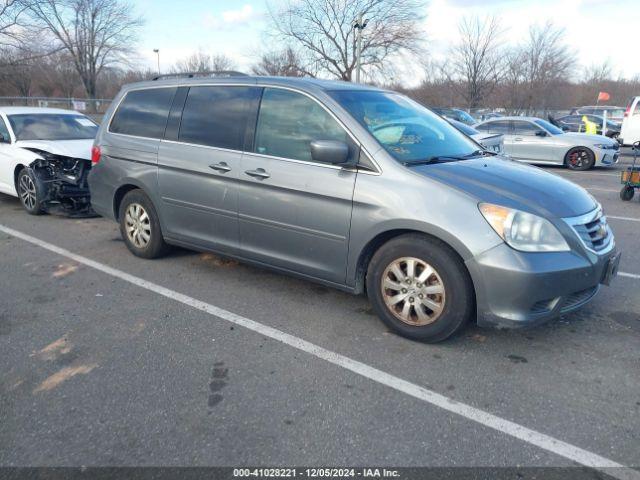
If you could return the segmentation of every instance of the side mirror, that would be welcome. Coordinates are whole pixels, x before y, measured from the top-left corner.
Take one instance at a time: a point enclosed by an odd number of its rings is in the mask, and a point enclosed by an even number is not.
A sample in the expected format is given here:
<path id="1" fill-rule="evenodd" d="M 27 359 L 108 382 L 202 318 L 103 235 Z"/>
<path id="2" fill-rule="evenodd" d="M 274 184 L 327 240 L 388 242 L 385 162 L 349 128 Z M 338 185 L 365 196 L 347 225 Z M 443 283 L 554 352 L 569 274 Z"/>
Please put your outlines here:
<path id="1" fill-rule="evenodd" d="M 545 137 L 547 136 L 547 132 L 542 130 L 537 130 L 539 131 L 536 131 L 535 135 L 539 137 Z"/>
<path id="2" fill-rule="evenodd" d="M 569 130 L 571 129 L 567 126 L 562 126 L 562 128 L 561 128 L 563 132 L 571 131 Z"/>
<path id="3" fill-rule="evenodd" d="M 313 140 L 310 145 L 312 159 L 317 162 L 335 164 L 344 164 L 348 163 L 349 157 L 349 147 L 345 142 L 330 140 Z"/>
<path id="4" fill-rule="evenodd" d="M 11 143 L 10 138 L 5 138 L 5 137 L 1 132 L 0 135 L 0 143 Z"/>

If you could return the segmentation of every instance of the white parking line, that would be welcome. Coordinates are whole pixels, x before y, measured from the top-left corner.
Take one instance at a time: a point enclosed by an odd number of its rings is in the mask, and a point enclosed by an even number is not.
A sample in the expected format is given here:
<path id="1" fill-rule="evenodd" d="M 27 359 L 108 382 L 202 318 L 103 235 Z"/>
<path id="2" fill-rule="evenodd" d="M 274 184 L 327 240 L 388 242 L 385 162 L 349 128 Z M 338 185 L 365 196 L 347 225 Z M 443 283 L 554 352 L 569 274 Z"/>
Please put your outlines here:
<path id="1" fill-rule="evenodd" d="M 618 275 L 620 276 L 635 279 L 640 279 L 640 275 L 626 272 L 620 272 L 619 270 Z"/>
<path id="2" fill-rule="evenodd" d="M 57 254 L 142 288 L 258 333 L 333 364 L 383 385 L 435 406 L 553 453 L 585 466 L 596 469 L 620 480 L 640 480 L 640 471 L 625 466 L 614 461 L 537 431 L 455 400 L 343 355 L 316 345 L 300 338 L 225 310 L 213 305 L 169 289 L 88 258 L 0 224 L 0 231 Z"/>
<path id="3" fill-rule="evenodd" d="M 621 190 L 614 189 L 610 189 L 594 187 L 582 187 L 585 188 L 587 190 L 598 191 L 609 192 L 613 192 L 617 193 Z"/>
<path id="4" fill-rule="evenodd" d="M 620 178 L 620 174 L 609 173 L 593 172 L 589 172 L 585 175 L 584 173 L 572 172 L 557 172 L 557 174 L 561 176 L 566 175 L 576 175 L 576 178 L 585 178 L 589 176 L 595 176 L 593 175 L 604 176 L 608 176 L 613 177 Z"/>
<path id="5" fill-rule="evenodd" d="M 612 219 L 624 221 L 639 222 L 640 222 L 640 219 L 636 218 L 628 217 L 615 216 L 609 215 L 608 214 L 606 215 L 607 219 Z"/>

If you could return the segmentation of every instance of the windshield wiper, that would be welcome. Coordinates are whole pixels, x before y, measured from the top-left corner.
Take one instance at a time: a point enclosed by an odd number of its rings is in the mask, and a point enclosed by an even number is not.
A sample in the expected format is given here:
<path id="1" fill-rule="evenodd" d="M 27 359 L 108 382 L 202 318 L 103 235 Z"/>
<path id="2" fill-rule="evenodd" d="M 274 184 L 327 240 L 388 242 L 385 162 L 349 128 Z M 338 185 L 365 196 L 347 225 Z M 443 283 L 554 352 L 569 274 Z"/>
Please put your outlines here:
<path id="1" fill-rule="evenodd" d="M 444 155 L 442 156 L 434 156 L 423 160 L 409 161 L 403 162 L 403 165 L 408 166 L 412 166 L 423 165 L 433 163 L 443 163 L 447 162 L 454 161 L 464 160 L 468 158 L 463 156 L 450 156 Z"/>
<path id="2" fill-rule="evenodd" d="M 483 149 L 479 149 L 465 156 L 466 159 L 471 158 L 479 156 L 495 156 L 498 154 L 495 152 L 490 151 Z"/>
<path id="3" fill-rule="evenodd" d="M 403 165 L 408 166 L 412 166 L 423 165 L 433 163 L 443 163 L 455 161 L 465 160 L 476 157 L 480 156 L 489 155 L 496 155 L 495 153 L 484 150 L 477 150 L 472 153 L 460 156 L 450 155 L 442 155 L 430 157 L 426 159 L 422 160 L 410 161 L 403 162 Z"/>

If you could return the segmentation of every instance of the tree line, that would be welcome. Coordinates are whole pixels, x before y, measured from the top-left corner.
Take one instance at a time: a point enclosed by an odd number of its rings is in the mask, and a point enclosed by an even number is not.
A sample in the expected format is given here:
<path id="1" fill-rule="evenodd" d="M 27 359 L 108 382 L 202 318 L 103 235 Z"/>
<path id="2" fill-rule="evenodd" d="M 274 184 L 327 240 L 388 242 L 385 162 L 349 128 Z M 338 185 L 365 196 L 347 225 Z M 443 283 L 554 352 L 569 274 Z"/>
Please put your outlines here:
<path id="1" fill-rule="evenodd" d="M 531 26 L 525 39 L 517 45 L 507 44 L 499 16 L 460 18 L 457 41 L 449 47 L 441 59 L 429 58 L 424 27 L 426 4 L 420 0 L 274 0 L 268 4 L 268 19 L 264 44 L 275 46 L 256 55 L 248 73 L 259 75 L 308 76 L 350 81 L 356 76 L 356 37 L 352 22 L 361 12 L 368 23 L 363 31 L 361 62 L 365 82 L 403 91 L 425 104 L 433 106 L 455 106 L 473 110 L 498 107 L 514 113 L 566 108 L 576 105 L 594 103 L 599 90 L 608 91 L 612 97 L 609 103 L 624 104 L 628 96 L 640 93 L 640 76 L 631 79 L 615 78 L 608 62 L 587 66 L 580 65 L 565 40 L 564 31 L 551 23 Z M 158 73 L 154 68 L 140 68 L 136 56 L 136 45 L 144 20 L 126 0 L 0 0 L 0 96 L 87 98 L 112 98 L 123 84 L 153 77 Z M 178 61 L 163 73 L 199 72 L 240 69 L 235 61 L 223 55 L 197 50 L 191 55 Z M 402 71 L 404 65 L 413 65 L 413 74 L 425 77 L 420 86 L 408 89 L 395 79 L 407 76 Z"/>

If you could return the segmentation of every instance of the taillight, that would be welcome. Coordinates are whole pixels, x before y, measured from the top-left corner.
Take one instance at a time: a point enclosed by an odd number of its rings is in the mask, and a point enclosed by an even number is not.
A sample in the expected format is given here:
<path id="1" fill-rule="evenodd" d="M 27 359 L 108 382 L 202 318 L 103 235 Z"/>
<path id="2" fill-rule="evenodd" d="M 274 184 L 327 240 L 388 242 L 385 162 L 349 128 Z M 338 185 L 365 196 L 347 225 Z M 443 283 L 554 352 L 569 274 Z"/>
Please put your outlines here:
<path id="1" fill-rule="evenodd" d="M 100 161 L 101 157 L 101 150 L 99 146 L 93 146 L 91 152 L 91 160 L 92 164 L 96 164 Z"/>
<path id="2" fill-rule="evenodd" d="M 628 106 L 625 111 L 624 114 L 624 116 L 625 118 L 629 116 L 630 111 L 630 107 Z"/>

